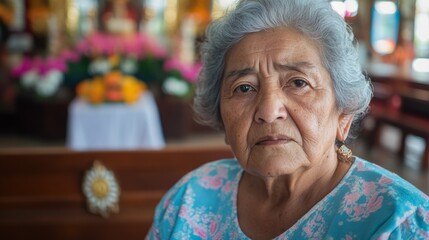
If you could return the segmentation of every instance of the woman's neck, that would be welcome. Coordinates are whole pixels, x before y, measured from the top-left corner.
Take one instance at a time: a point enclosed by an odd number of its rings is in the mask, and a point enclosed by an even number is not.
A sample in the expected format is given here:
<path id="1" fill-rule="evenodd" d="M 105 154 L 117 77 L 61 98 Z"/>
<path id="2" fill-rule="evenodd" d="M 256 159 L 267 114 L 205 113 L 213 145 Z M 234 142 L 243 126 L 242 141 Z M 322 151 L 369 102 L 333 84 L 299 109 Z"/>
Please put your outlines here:
<path id="1" fill-rule="evenodd" d="M 266 177 L 256 176 L 246 173 L 243 180 L 249 182 L 252 186 L 251 191 L 262 199 L 275 205 L 278 202 L 282 202 L 299 198 L 310 199 L 317 198 L 318 195 L 325 194 L 327 189 L 330 189 L 335 186 L 342 177 L 341 172 L 345 173 L 342 168 L 343 164 L 341 164 L 333 157 L 329 157 L 319 161 L 320 165 L 314 165 L 299 169 L 292 174 L 272 177 Z M 341 175 L 340 179 L 337 178 Z"/>
<path id="2" fill-rule="evenodd" d="M 326 161 L 322 161 L 323 166 L 312 166 L 289 175 L 272 178 L 261 178 L 245 172 L 240 182 L 237 203 L 240 226 L 249 237 L 258 238 L 257 234 L 252 236 L 252 232 L 257 233 L 265 232 L 264 239 L 266 236 L 275 237 L 290 228 L 314 206 L 335 188 L 350 168 L 349 164 L 339 162 L 334 159 L 327 158 Z"/>

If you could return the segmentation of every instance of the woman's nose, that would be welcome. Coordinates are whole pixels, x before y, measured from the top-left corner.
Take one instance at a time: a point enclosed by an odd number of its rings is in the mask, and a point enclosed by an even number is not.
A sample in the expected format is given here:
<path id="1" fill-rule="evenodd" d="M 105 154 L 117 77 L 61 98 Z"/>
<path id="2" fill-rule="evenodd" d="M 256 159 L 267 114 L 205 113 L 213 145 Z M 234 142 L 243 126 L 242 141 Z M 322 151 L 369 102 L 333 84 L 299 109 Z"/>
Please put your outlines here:
<path id="1" fill-rule="evenodd" d="M 282 90 L 280 89 L 273 91 L 259 92 L 260 96 L 259 95 L 259 100 L 257 103 L 255 115 L 255 121 L 258 123 L 272 123 L 278 120 L 285 120 L 287 117 L 287 111 L 285 105 L 285 101 Z"/>

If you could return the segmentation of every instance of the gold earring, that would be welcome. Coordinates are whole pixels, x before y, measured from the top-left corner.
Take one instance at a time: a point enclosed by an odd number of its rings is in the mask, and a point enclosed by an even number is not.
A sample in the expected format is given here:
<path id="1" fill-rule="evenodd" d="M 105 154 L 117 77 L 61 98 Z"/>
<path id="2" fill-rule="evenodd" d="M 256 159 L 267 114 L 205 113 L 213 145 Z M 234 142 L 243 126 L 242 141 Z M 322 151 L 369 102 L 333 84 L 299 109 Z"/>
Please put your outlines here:
<path id="1" fill-rule="evenodd" d="M 342 141 L 339 148 L 337 148 L 337 154 L 339 161 L 346 163 L 351 163 L 352 161 L 352 152 Z"/>

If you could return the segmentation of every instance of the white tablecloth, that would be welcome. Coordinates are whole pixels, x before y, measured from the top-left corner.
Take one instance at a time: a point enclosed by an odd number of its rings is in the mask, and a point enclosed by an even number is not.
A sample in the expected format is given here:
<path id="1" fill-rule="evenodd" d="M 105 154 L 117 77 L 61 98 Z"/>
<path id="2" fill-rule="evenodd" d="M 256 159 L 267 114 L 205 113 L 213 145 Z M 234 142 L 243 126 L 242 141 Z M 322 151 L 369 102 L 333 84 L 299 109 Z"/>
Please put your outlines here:
<path id="1" fill-rule="evenodd" d="M 69 112 L 67 142 L 68 147 L 75 150 L 80 150 L 141 149 L 159 149 L 164 147 L 165 145 L 158 109 L 152 93 L 147 91 L 141 97 L 137 103 L 130 105 L 119 103 L 111 103 L 96 105 L 88 104 L 85 100 L 78 98 L 73 100 L 69 108 Z"/>

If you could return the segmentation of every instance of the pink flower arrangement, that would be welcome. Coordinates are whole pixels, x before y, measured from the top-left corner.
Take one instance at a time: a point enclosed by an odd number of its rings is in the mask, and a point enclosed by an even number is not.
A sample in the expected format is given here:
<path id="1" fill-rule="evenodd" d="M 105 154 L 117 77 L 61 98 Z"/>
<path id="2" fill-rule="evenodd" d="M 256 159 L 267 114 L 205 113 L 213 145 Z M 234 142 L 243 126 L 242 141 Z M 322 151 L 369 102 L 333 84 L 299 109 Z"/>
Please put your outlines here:
<path id="1" fill-rule="evenodd" d="M 65 62 L 75 62 L 79 61 L 80 57 L 80 56 L 79 52 L 74 51 L 67 49 L 60 54 L 59 59 L 63 60 Z"/>
<path id="2" fill-rule="evenodd" d="M 152 39 L 145 35 L 139 34 L 134 35 L 130 36 L 120 36 L 107 34 L 98 32 L 91 35 L 84 39 L 83 39 L 76 44 L 76 49 L 78 53 L 83 54 L 97 54 L 106 55 L 121 54 L 139 57 L 143 57 L 146 55 L 150 55 L 159 58 L 163 58 L 167 56 L 167 52 L 165 48 L 164 48 Z"/>
<path id="3" fill-rule="evenodd" d="M 50 58 L 44 59 L 37 57 L 33 59 L 29 58 L 24 58 L 21 63 L 21 64 L 12 69 L 12 76 L 21 79 L 21 84 L 25 89 L 30 90 L 35 92 L 38 96 L 47 97 L 54 95 L 58 90 L 63 81 L 63 73 L 66 69 L 65 63 L 55 58 Z"/>
<path id="4" fill-rule="evenodd" d="M 49 71 L 53 70 L 57 70 L 61 72 L 65 72 L 67 69 L 65 62 L 58 58 L 51 57 L 51 58 L 44 59 L 40 57 L 37 57 L 32 59 L 28 57 L 24 57 L 21 63 L 17 66 L 12 69 L 12 76 L 15 77 L 20 77 L 29 71 L 34 70 L 40 75 L 42 76 L 46 75 Z"/>
<path id="5" fill-rule="evenodd" d="M 199 63 L 191 65 L 182 62 L 176 58 L 172 58 L 167 60 L 164 64 L 164 70 L 167 71 L 175 70 L 179 71 L 183 78 L 191 83 L 196 83 L 198 76 L 202 66 L 203 65 Z"/>
<path id="6" fill-rule="evenodd" d="M 106 74 L 112 71 L 120 71 L 124 74 L 133 76 L 149 85 L 154 84 L 159 84 L 167 95 L 174 95 L 180 97 L 188 97 L 192 95 L 193 90 L 193 86 L 196 82 L 201 68 L 201 64 L 188 64 L 181 61 L 178 58 L 170 56 L 166 48 L 150 37 L 143 34 L 137 34 L 129 36 L 119 36 L 98 32 L 92 34 L 77 42 L 73 48 L 66 49 L 56 56 L 52 56 L 45 58 L 38 56 L 32 58 L 24 57 L 19 64 L 12 69 L 12 75 L 16 78 L 20 80 L 21 85 L 28 89 L 30 89 L 43 79 L 58 79 L 54 81 L 50 80 L 44 82 L 56 87 L 46 87 L 44 93 L 53 94 L 62 86 L 70 87 L 74 92 L 75 88 L 81 81 Z"/>

